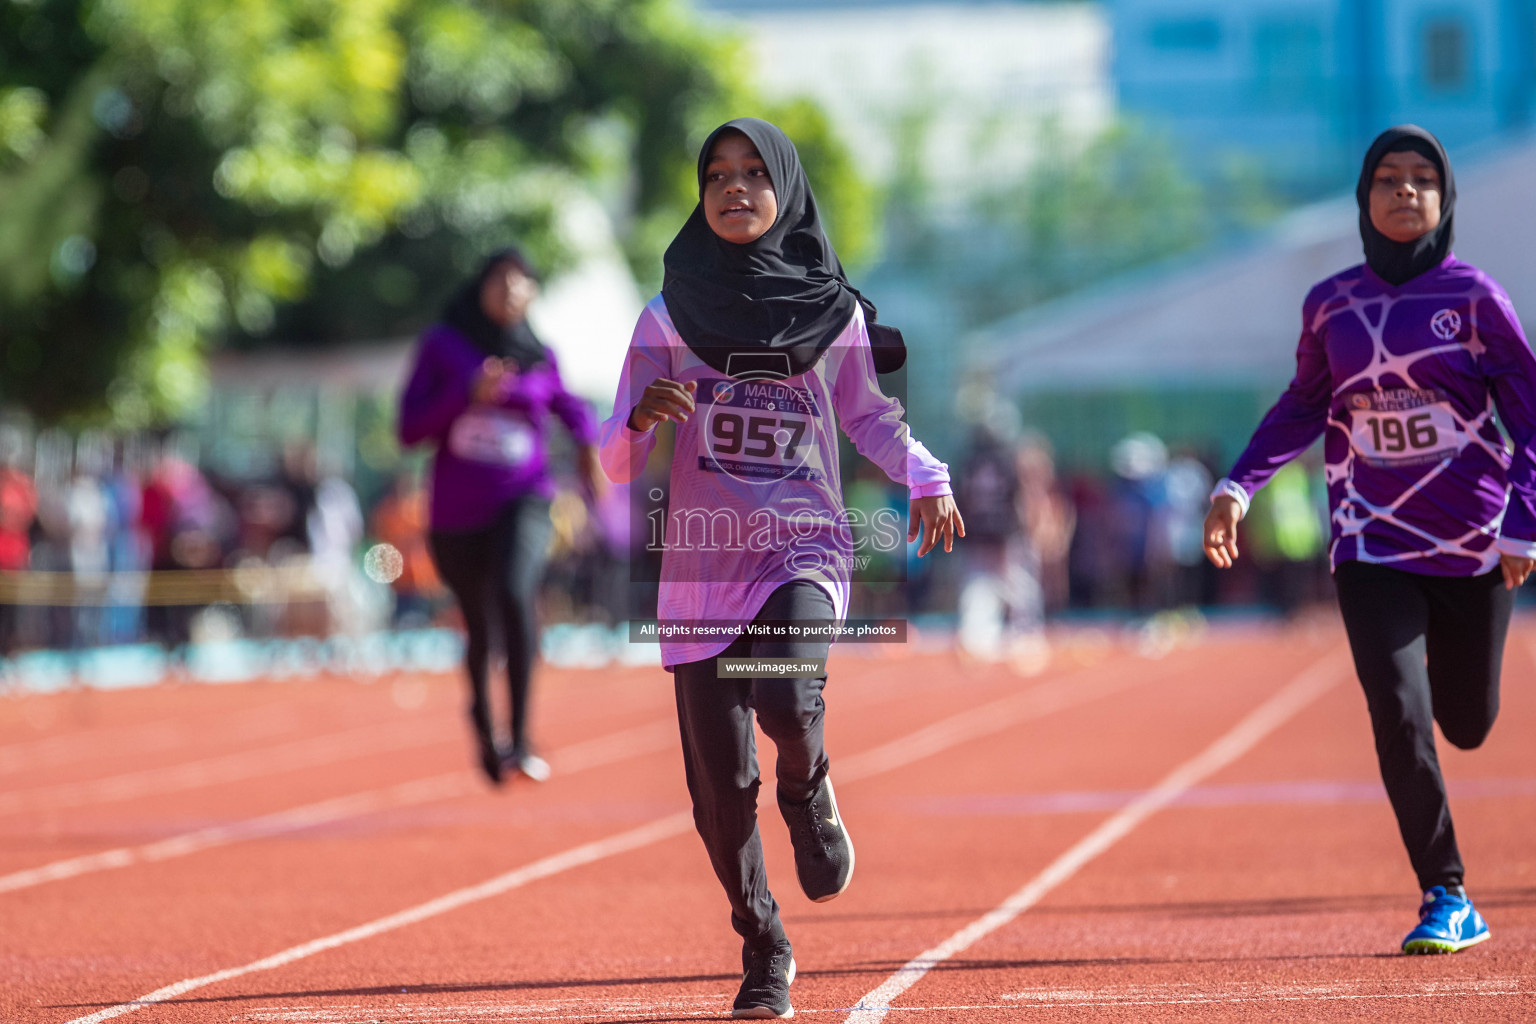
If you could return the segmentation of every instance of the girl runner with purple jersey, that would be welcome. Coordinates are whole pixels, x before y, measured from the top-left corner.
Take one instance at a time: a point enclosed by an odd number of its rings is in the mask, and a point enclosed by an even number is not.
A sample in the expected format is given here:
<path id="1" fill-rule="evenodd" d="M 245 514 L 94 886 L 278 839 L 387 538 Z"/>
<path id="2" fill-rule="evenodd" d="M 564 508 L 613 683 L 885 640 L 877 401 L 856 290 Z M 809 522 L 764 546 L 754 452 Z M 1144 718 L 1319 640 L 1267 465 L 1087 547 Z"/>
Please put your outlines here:
<path id="1" fill-rule="evenodd" d="M 1498 711 L 1500 665 L 1516 587 L 1524 583 L 1536 556 L 1536 362 L 1508 298 L 1495 280 L 1451 254 L 1455 192 L 1450 162 L 1438 141 L 1424 129 L 1406 124 L 1381 133 L 1366 154 L 1356 192 L 1366 261 L 1317 284 L 1305 299 L 1296 375 L 1226 479 L 1217 484 L 1205 526 L 1205 553 L 1220 568 L 1237 558 L 1236 528 L 1252 496 L 1280 467 L 1324 435 L 1332 529 L 1331 556 L 1340 608 L 1371 716 L 1381 773 L 1423 895 L 1418 923 L 1401 943 L 1404 953 L 1452 953 L 1489 938 L 1488 927 L 1465 894 L 1463 870 L 1436 753 L 1433 722 L 1454 746 L 1469 750 L 1484 742 Z M 1512 455 L 1493 420 L 1494 411 L 1514 442 Z"/>
<path id="2" fill-rule="evenodd" d="M 595 450 L 595 420 L 585 402 L 564 389 L 552 352 L 541 344 L 527 324 L 525 314 L 537 291 L 537 278 L 521 251 L 511 246 L 491 254 L 444 310 L 443 319 L 423 334 L 400 406 L 399 435 L 403 445 L 434 444 L 428 547 L 439 571 L 462 609 L 467 634 L 465 664 L 471 691 L 470 713 L 483 773 L 496 785 L 511 771 L 540 782 L 550 775 L 547 763 L 532 752 L 527 735 L 529 687 L 538 640 L 534 604 L 551 532 L 550 503 L 554 488 L 548 464 L 546 434 L 551 412 L 562 421 L 576 442 L 583 482 L 594 495 L 603 482 Z M 510 698 L 510 747 L 504 750 L 496 738 L 487 693 L 491 637 L 499 632 L 505 648 Z"/>
<path id="3" fill-rule="evenodd" d="M 822 738 L 828 635 L 814 629 L 845 619 L 852 565 L 862 540 L 901 548 L 902 533 L 878 527 L 854 541 L 840 491 L 837 421 L 860 453 L 910 490 L 911 541 L 923 531 L 922 556 L 942 537 L 946 552 L 965 527 L 952 499 L 948 469 L 908 434 L 899 403 L 880 392 L 876 371 L 901 365 L 892 348 L 872 347 L 871 336 L 890 337 L 847 279 L 822 230 L 814 198 L 791 140 L 767 121 L 743 117 L 715 129 L 698 159 L 699 204 L 666 252 L 664 289 L 642 312 L 627 353 L 612 417 L 601 426 L 601 462 L 613 481 L 633 481 L 643 469 L 663 419 L 677 423 L 657 618 L 689 634 L 662 638 L 663 662 L 673 672 L 686 774 L 697 828 L 732 907 L 732 925 L 743 938 L 743 981 L 732 1011 L 737 1018 L 790 1017 L 794 959 L 766 878 L 755 812 L 759 775 L 753 740 L 753 713 L 777 747 L 777 801 L 791 833 L 800 885 L 818 903 L 839 896 L 851 879 L 855 855 L 835 800 Z M 814 663 L 782 674 L 730 675 L 726 658 Z M 784 627 L 813 630 L 810 637 L 760 632 Z"/>

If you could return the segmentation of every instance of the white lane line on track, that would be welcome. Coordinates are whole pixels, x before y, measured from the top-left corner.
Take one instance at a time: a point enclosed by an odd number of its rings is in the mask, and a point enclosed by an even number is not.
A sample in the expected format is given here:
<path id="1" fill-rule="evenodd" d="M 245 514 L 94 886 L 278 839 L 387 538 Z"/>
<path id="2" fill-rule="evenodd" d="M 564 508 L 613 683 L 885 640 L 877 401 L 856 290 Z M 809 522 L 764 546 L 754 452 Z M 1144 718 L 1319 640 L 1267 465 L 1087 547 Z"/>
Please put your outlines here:
<path id="1" fill-rule="evenodd" d="M 240 841 L 294 832 L 377 811 L 465 795 L 475 790 L 474 778 L 465 770 L 411 781 L 400 785 L 334 798 L 249 819 L 192 831 L 134 847 L 124 847 L 66 859 L 0 876 L 0 894 L 100 871 L 165 860 Z"/>
<path id="2" fill-rule="evenodd" d="M 1419 982 L 1383 979 L 1354 979 L 1323 983 L 1280 984 L 1241 982 L 1216 987 L 1174 983 L 1162 986 L 1128 986 L 1097 990 L 1044 989 L 1001 995 L 1002 1002 L 894 1007 L 895 1014 L 986 1010 L 1018 1012 L 1021 1008 L 1145 1006 L 1162 1005 L 1323 1002 L 1469 997 L 1536 996 L 1529 979 L 1514 976 L 1475 979 Z M 469 1020 L 479 1022 L 538 1020 L 653 1019 L 660 1017 L 719 1017 L 721 1000 L 730 998 L 730 991 L 655 999 L 571 999 L 419 1005 L 403 999 L 392 1005 L 368 1004 L 279 1005 L 250 1010 L 233 1019 L 268 1024 L 421 1024 Z M 847 1009 L 796 1007 L 796 1015 L 842 1013 Z"/>
<path id="3" fill-rule="evenodd" d="M 691 830 L 692 812 L 683 811 L 602 840 L 594 841 L 398 913 L 281 952 L 249 964 L 178 982 L 118 1005 L 70 1021 L 66 1024 L 95 1024 L 149 1006 L 161 1004 L 193 990 L 260 971 L 274 969 L 330 949 L 369 938 L 501 894 L 531 882 L 623 852 L 635 850 Z M 860 779 L 906 764 L 912 760 L 893 757 L 888 751 L 905 743 L 921 744 L 926 756 L 1002 730 L 1031 716 L 1027 710 L 1032 694 L 1056 710 L 1115 691 L 1161 679 L 1174 673 L 1178 666 L 1163 662 L 1160 671 L 1138 674 L 1125 671 L 1123 666 L 1107 666 L 1114 680 L 1108 684 L 1095 684 L 1091 668 L 1036 685 L 1016 694 L 942 720 L 899 740 L 848 759 Z M 963 729 L 956 726 L 957 720 L 966 723 Z M 839 767 L 839 780 L 846 775 Z"/>
<path id="4" fill-rule="evenodd" d="M 183 790 L 307 768 L 360 756 L 375 750 L 394 750 L 402 747 L 369 746 L 370 730 L 422 733 L 428 729 L 442 732 L 422 743 L 445 741 L 457 735 L 458 719 L 436 716 L 430 720 L 376 724 L 351 731 L 289 742 L 279 745 L 100 778 L 0 793 L 0 814 L 31 810 L 51 810 Z M 579 753 L 573 747 L 567 755 L 598 766 L 606 754 L 598 748 Z M 327 755 L 325 745 L 335 740 L 345 741 L 346 747 Z M 296 754 L 294 763 L 267 764 L 268 760 Z M 38 742 L 44 744 L 70 741 L 72 737 L 62 737 Z M 0 749 L 0 760 L 13 752 Z M 874 674 L 878 669 L 872 668 L 859 676 Z M 140 727 L 150 736 L 151 725 Z"/>
<path id="5" fill-rule="evenodd" d="M 1294 983 L 1236 982 L 1220 985 L 1193 983 L 1115 986 L 1098 989 L 1041 988 L 1000 996 L 1018 1006 L 1114 1006 L 1277 1001 L 1284 1002 L 1497 995 L 1536 995 L 1536 987 L 1518 975 L 1488 978 L 1417 981 L 1381 978 L 1363 978 Z"/>
<path id="6" fill-rule="evenodd" d="M 69 1024 L 95 1024 L 142 1008 L 163 1003 L 187 992 L 216 983 L 283 966 L 327 950 L 368 939 L 507 892 L 534 881 L 681 834 L 692 827 L 692 813 L 678 812 L 628 831 L 564 851 L 470 887 L 463 888 L 414 907 L 326 937 L 296 946 L 251 963 L 178 982 L 127 1002 L 76 1019 Z"/>
<path id="7" fill-rule="evenodd" d="M 115 728 L 105 727 L 8 745 L 0 750 L 0 775 L 63 765 L 82 760 L 102 760 L 119 759 L 147 751 L 165 752 L 211 734 L 242 740 L 266 739 L 289 729 L 302 720 L 301 714 L 292 708 L 268 708 L 253 711 L 232 722 L 225 721 L 233 716 L 223 713 L 202 714 L 184 722 L 156 721 Z"/>
<path id="8" fill-rule="evenodd" d="M 662 721 L 578 742 L 555 751 L 549 758 L 552 770 L 562 775 L 599 767 L 645 754 L 658 752 L 679 747 L 680 741 L 675 717 Z"/>
<path id="9" fill-rule="evenodd" d="M 240 841 L 290 833 L 384 810 L 454 798 L 484 790 L 484 785 L 469 771 L 456 771 L 326 800 L 223 825 L 205 828 L 134 847 L 124 847 L 66 859 L 0 876 L 0 894 L 98 871 L 157 862 Z M 570 774 L 668 748 L 675 744 L 676 728 L 668 721 L 629 729 L 562 748 L 549 755 L 554 772 Z"/>
<path id="10" fill-rule="evenodd" d="M 162 753 L 210 735 L 243 740 L 263 739 L 290 730 L 307 720 L 305 716 L 325 709 L 325 704 L 296 703 L 275 697 L 274 702 L 251 709 L 206 709 L 178 722 L 159 720 L 91 727 L 61 735 L 11 741 L 0 738 L 0 776 L 87 760 L 100 761 L 120 760 L 147 751 Z M 456 692 L 461 685 L 457 671 L 452 673 L 418 672 L 407 678 L 428 681 L 432 686 L 447 678 Z M 461 722 L 456 706 L 452 714 L 442 711 L 429 712 L 435 720 Z M 276 685 L 306 686 L 311 681 L 301 677 L 289 677 Z M 29 695 L 29 699 L 48 700 L 61 694 Z"/>
<path id="11" fill-rule="evenodd" d="M 343 1004 L 271 1006 L 248 1011 L 233 1020 L 309 1024 L 383 1024 L 409 1024 L 413 1022 L 454 1021 L 547 1020 L 644 1017 L 669 1016 L 719 1016 L 721 1001 L 731 999 L 736 992 L 727 991 L 681 995 L 652 999 L 615 997 L 606 999 L 574 998 L 516 1002 L 493 1002 L 417 1005 L 401 1000 L 392 1005 Z"/>
<path id="12" fill-rule="evenodd" d="M 934 947 L 913 958 L 860 1000 L 846 1019 L 849 1024 L 878 1024 L 892 1008 L 891 1003 L 925 976 L 934 967 L 960 953 L 1015 918 L 1188 789 L 1236 760 L 1343 678 L 1343 658 L 1333 652 L 1305 670 L 1198 755 L 1173 770 L 1162 781 L 1075 844 L 1001 904 Z"/>
<path id="13" fill-rule="evenodd" d="M 0 813 L 61 809 L 174 792 L 307 769 L 383 752 L 391 752 L 450 741 L 456 736 L 446 719 L 428 724 L 406 721 L 365 727 L 189 762 L 131 772 L 103 778 L 0 793 Z"/>
<path id="14" fill-rule="evenodd" d="M 906 736 L 836 762 L 834 766 L 837 782 L 841 784 L 894 770 L 966 742 L 1092 699 L 1162 678 L 1173 673 L 1172 667 L 1165 664 L 1157 672 L 1145 667 L 1141 673 L 1123 668 L 1096 680 L 1085 670 L 1040 683 L 1018 693 L 948 717 Z"/>

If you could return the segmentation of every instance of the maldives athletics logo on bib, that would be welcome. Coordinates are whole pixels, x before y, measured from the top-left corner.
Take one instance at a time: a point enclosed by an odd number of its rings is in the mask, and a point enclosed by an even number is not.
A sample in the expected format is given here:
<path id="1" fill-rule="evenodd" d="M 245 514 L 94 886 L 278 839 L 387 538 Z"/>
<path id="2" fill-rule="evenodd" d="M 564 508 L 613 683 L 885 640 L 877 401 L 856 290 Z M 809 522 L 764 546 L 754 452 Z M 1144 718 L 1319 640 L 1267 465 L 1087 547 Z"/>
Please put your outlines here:
<path id="1" fill-rule="evenodd" d="M 1449 341 L 1455 340 L 1461 330 L 1462 319 L 1460 315 L 1455 309 L 1447 308 L 1439 311 L 1432 316 L 1430 323 L 1431 330 L 1440 340 Z"/>

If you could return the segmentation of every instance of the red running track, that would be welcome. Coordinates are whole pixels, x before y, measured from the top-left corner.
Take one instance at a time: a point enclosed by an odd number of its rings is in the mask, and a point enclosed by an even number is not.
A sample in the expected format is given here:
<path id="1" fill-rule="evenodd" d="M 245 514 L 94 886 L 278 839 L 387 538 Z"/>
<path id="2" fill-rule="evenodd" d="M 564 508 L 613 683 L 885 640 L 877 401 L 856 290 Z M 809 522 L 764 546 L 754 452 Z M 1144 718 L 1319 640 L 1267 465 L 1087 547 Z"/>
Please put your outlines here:
<path id="1" fill-rule="evenodd" d="M 1342 635 L 1333 627 L 1215 634 L 1152 659 L 1122 645 L 1064 642 L 1049 672 L 1027 679 L 939 654 L 833 658 L 827 731 L 842 810 L 859 847 L 858 877 L 837 903 L 812 906 L 797 892 L 784 828 L 767 798 L 763 823 L 771 872 L 802 973 L 792 989 L 798 1015 L 817 1021 L 1515 1021 L 1536 1019 L 1536 624 L 1518 620 L 1506 660 L 1504 712 L 1487 745 L 1472 753 L 1442 750 L 1473 894 L 1493 928 L 1493 940 L 1455 957 L 1401 958 L 1394 948 L 1414 919 L 1414 885 L 1375 771 L 1362 697 L 1348 672 Z M 0 1021 L 53 1023 L 79 1020 L 293 1022 L 665 1021 L 725 1017 L 738 980 L 738 946 L 700 844 L 690 830 L 667 676 L 657 668 L 543 673 L 535 728 L 557 771 L 550 783 L 491 790 L 471 773 L 459 682 L 449 676 L 368 683 L 331 679 L 0 698 Z"/>

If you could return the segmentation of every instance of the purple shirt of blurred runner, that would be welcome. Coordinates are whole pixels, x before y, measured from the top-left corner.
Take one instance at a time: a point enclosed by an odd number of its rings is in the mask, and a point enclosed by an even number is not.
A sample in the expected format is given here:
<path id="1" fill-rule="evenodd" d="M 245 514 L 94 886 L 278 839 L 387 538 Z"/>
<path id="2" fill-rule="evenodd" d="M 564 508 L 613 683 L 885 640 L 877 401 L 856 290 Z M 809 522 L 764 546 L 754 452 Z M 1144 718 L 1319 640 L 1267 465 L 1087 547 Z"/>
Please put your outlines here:
<path id="1" fill-rule="evenodd" d="M 432 475 L 430 515 L 432 529 L 448 531 L 471 530 L 488 525 L 508 502 L 528 494 L 551 497 L 555 491 L 548 464 L 547 428 L 550 414 L 559 418 L 579 445 L 596 443 L 595 419 L 586 402 L 565 390 L 553 353 L 545 349 L 547 361 L 522 372 L 509 373 L 498 403 L 486 405 L 471 402 L 472 385 L 487 355 L 453 328 L 439 324 L 424 332 L 400 403 L 399 438 L 407 446 L 429 441 L 436 445 Z"/>
<path id="2" fill-rule="evenodd" d="M 1356 560 L 1428 575 L 1467 576 L 1493 570 L 1501 553 L 1536 558 L 1536 361 L 1507 295 L 1493 278 L 1453 256 L 1396 288 L 1360 264 L 1316 284 L 1305 300 L 1296 375 L 1219 488 L 1243 504 L 1283 466 L 1324 434 L 1332 534 L 1331 564 Z M 1493 419 L 1495 410 L 1514 445 L 1511 454 Z"/>

